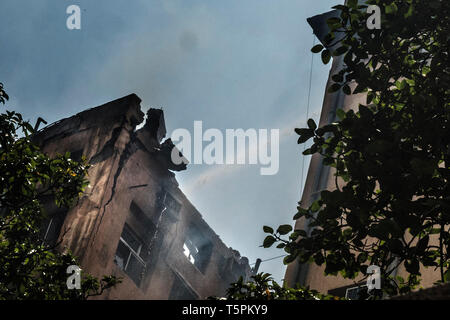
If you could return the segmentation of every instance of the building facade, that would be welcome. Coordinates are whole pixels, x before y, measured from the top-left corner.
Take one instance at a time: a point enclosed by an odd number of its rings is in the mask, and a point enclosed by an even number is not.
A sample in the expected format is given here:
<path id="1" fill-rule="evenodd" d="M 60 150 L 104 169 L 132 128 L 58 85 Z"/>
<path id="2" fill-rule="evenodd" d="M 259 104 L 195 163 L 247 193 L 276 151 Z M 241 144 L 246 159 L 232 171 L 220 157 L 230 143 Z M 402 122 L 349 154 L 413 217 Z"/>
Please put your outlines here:
<path id="1" fill-rule="evenodd" d="M 324 271 L 325 267 L 312 264 L 300 264 L 296 261 L 288 265 L 285 276 L 285 282 L 288 286 L 293 287 L 297 284 L 309 287 L 323 293 L 327 293 L 352 298 L 356 297 L 360 287 L 366 284 L 362 275 L 358 278 L 354 280 L 344 278 L 340 276 L 325 276 Z M 328 90 L 333 83 L 331 76 L 335 74 L 342 69 L 344 62 L 344 54 L 333 58 L 328 80 L 326 85 L 321 114 L 318 126 L 321 127 L 338 120 L 336 114 L 337 109 L 341 109 L 347 112 L 351 109 L 357 111 L 359 104 L 366 104 L 366 94 L 346 95 L 340 90 L 329 94 Z M 335 178 L 335 169 L 324 165 L 322 156 L 316 153 L 311 158 L 306 180 L 301 199 L 301 206 L 306 209 L 316 200 L 320 197 L 321 190 L 332 190 L 336 189 Z M 324 39 L 329 30 L 326 21 L 328 19 L 339 15 L 337 9 L 329 12 L 309 18 L 308 22 L 311 26 L 316 37 L 324 44 Z M 421 267 L 421 286 L 428 287 L 440 279 L 439 272 L 434 270 Z M 309 221 L 303 218 L 298 220 L 295 225 L 295 229 L 302 229 L 310 233 Z M 393 271 L 394 275 L 399 275 L 406 279 L 407 273 L 403 265 L 401 265 Z M 357 86 L 356 82 L 349 85 L 352 90 Z M 343 186 L 343 181 L 338 181 L 339 188 Z M 335 48 L 339 45 L 335 43 Z"/>
<path id="2" fill-rule="evenodd" d="M 186 169 L 186 164 L 175 165 L 170 159 L 174 145 L 170 139 L 163 140 L 166 134 L 164 115 L 161 109 L 149 109 L 144 127 L 137 130 L 136 126 L 145 119 L 140 107 L 140 98 L 133 94 L 95 108 L 89 109 L 69 118 L 61 120 L 39 131 L 35 136 L 35 142 L 49 155 L 70 152 L 73 159 L 78 160 L 83 154 L 91 165 L 88 172 L 89 185 L 76 205 L 69 210 L 56 208 L 48 198 L 49 220 L 43 230 L 45 241 L 52 243 L 58 242 L 60 250 L 69 250 L 78 257 L 81 269 L 95 276 L 112 275 L 122 278 L 122 283 L 104 293 L 99 299 L 203 299 L 209 296 L 223 296 L 230 284 L 242 276 L 247 279 L 251 273 L 247 258 L 241 257 L 237 251 L 227 247 L 203 219 L 201 215 L 180 190 L 174 172 Z"/>

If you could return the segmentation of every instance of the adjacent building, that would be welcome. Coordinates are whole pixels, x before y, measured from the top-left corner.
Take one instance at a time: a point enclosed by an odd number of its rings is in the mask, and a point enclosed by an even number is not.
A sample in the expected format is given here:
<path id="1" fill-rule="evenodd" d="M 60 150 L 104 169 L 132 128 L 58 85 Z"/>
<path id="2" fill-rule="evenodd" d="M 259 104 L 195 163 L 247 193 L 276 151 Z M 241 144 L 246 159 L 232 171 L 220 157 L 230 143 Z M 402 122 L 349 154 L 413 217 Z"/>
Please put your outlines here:
<path id="1" fill-rule="evenodd" d="M 247 258 L 241 257 L 237 251 L 227 247 L 205 221 L 179 188 L 174 172 L 186 169 L 186 164 L 175 165 L 170 159 L 174 145 L 170 139 L 164 140 L 166 129 L 163 111 L 159 109 L 149 109 L 145 125 L 139 129 L 135 129 L 144 119 L 144 114 L 141 110 L 139 97 L 132 94 L 125 97 L 85 111 L 47 126 L 36 134 L 35 141 L 48 155 L 70 152 L 73 159 L 78 160 L 83 154 L 91 165 L 88 174 L 89 185 L 76 205 L 69 210 L 56 208 L 48 198 L 49 220 L 43 230 L 44 239 L 50 243 L 59 243 L 60 250 L 69 250 L 79 258 L 80 266 L 83 270 L 98 277 L 111 274 L 122 278 L 123 282 L 103 295 L 100 299 L 202 299 L 212 296 L 223 296 L 230 283 L 242 276 L 247 279 L 251 273 Z"/>
<path id="2" fill-rule="evenodd" d="M 288 286 L 293 287 L 297 284 L 309 287 L 323 293 L 327 293 L 343 297 L 354 298 L 358 296 L 358 290 L 365 285 L 365 281 L 362 281 L 362 276 L 355 280 L 345 279 L 340 276 L 324 276 L 324 266 L 320 267 L 314 264 L 300 264 L 296 261 L 288 265 L 285 276 L 285 282 Z M 328 89 L 333 83 L 331 76 L 337 73 L 342 68 L 344 63 L 343 59 L 344 55 L 333 58 L 328 80 L 326 86 L 322 109 L 318 126 L 320 127 L 338 120 L 336 116 L 337 109 L 343 109 L 345 112 L 351 109 L 356 110 L 359 104 L 366 104 L 366 94 L 346 95 L 340 90 L 329 94 Z M 316 153 L 312 155 L 303 192 L 301 199 L 301 206 L 306 209 L 316 200 L 320 197 L 321 190 L 335 190 L 335 169 L 324 165 L 322 156 Z M 316 37 L 324 44 L 324 39 L 329 30 L 326 22 L 328 18 L 339 16 L 337 9 L 329 12 L 309 18 L 308 22 L 311 26 Z M 440 279 L 438 272 L 431 269 L 425 269 L 421 268 L 422 280 L 421 285 L 424 287 L 429 287 L 436 281 Z M 295 228 L 304 230 L 310 233 L 311 229 L 307 219 L 302 218 L 296 221 Z M 407 274 L 402 265 L 394 271 L 394 275 L 400 275 L 406 279 Z M 356 83 L 351 83 L 352 90 L 356 87 Z"/>

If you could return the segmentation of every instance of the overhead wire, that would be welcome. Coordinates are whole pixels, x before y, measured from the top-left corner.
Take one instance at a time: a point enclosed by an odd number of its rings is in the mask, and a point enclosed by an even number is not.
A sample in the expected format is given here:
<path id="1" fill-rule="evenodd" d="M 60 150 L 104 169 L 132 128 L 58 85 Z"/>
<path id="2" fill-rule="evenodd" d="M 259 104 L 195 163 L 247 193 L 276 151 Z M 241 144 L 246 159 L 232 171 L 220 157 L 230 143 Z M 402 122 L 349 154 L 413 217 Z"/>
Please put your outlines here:
<path id="1" fill-rule="evenodd" d="M 305 122 L 306 124 L 309 117 L 310 101 L 311 93 L 312 81 L 313 67 L 314 57 L 314 53 L 311 52 L 311 56 L 310 69 L 309 77 L 308 94 L 307 99 L 306 118 Z M 301 196 L 302 196 L 304 189 L 304 174 L 305 160 L 306 156 L 304 154 L 302 159 L 301 178 L 301 193 L 300 191 Z M 314 47 L 316 38 L 314 34 L 313 35 L 313 43 L 312 47 Z M 306 141 L 303 145 L 303 153 L 306 149 Z"/>
<path id="2" fill-rule="evenodd" d="M 310 68 L 309 77 L 308 94 L 307 99 L 306 114 L 306 118 L 305 122 L 306 124 L 309 117 L 310 99 L 311 95 L 312 79 L 313 69 L 314 55 L 311 51 L 311 57 Z M 305 160 L 306 156 L 303 156 L 302 162 L 301 175 L 301 192 L 300 194 L 302 195 L 304 188 L 304 182 L 303 184 L 304 176 L 304 172 Z M 269 261 L 283 257 L 287 256 L 289 254 L 283 254 L 285 255 L 281 255 L 263 260 L 260 261 L 260 263 Z M 316 38 L 314 34 L 313 35 L 313 45 L 312 45 L 314 48 Z M 306 142 L 303 146 L 303 151 L 307 150 L 306 149 Z M 251 266 L 256 264 L 256 262 L 249 265 L 251 265 Z"/>
<path id="3" fill-rule="evenodd" d="M 287 256 L 289 254 L 285 254 L 283 255 L 282 255 L 266 259 L 265 260 L 261 260 L 261 264 L 263 262 L 269 261 L 283 257 Z M 251 265 L 255 265 L 256 263 L 257 262 L 250 264 Z"/>

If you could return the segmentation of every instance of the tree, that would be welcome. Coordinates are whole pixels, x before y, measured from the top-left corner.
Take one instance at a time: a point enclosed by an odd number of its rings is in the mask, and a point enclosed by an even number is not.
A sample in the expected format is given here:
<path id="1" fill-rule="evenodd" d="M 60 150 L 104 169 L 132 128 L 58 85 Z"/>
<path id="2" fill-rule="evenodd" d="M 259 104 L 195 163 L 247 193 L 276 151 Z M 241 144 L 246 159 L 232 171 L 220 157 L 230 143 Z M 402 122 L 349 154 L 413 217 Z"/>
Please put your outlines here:
<path id="1" fill-rule="evenodd" d="M 85 299 L 90 296 L 99 294 L 121 281 L 113 276 L 105 276 L 100 280 L 82 272 L 81 290 L 68 290 L 66 282 L 69 275 L 66 272 L 69 265 L 77 265 L 77 260 L 72 254 L 59 252 L 55 246 L 49 246 L 42 241 L 41 228 L 46 218 L 42 200 L 44 196 L 51 196 L 58 206 L 68 208 L 77 200 L 87 183 L 86 177 L 88 166 L 84 158 L 80 163 L 70 159 L 70 153 L 50 158 L 32 143 L 33 128 L 20 114 L 12 111 L 0 114 L 0 299 Z M 4 104 L 9 98 L 0 83 L 0 102 Z"/>
<path id="2" fill-rule="evenodd" d="M 309 119 L 307 128 L 296 128 L 300 144 L 312 139 L 314 144 L 302 154 L 320 154 L 325 165 L 333 167 L 335 171 L 336 189 L 321 192 L 320 198 L 305 209 L 299 204 L 295 219 L 306 219 L 313 230 L 309 234 L 304 230 L 293 230 L 288 224 L 275 230 L 266 226 L 264 231 L 269 233 L 263 245 L 269 247 L 276 243 L 288 253 L 283 262 L 287 264 L 297 259 L 301 263 L 313 263 L 325 266 L 325 274 L 354 279 L 359 274 L 366 274 L 368 265 L 380 266 L 384 292 L 392 295 L 411 291 L 420 283 L 420 267 L 439 269 L 441 282 L 450 281 L 450 186 L 449 182 L 450 172 L 449 40 L 449 20 L 450 2 L 443 0 L 369 0 L 367 4 L 379 5 L 382 14 L 381 29 L 369 30 L 365 24 L 369 16 L 366 5 L 359 5 L 357 0 L 349 0 L 346 5 L 335 6 L 341 16 L 327 20 L 330 30 L 324 45 L 313 46 L 312 51 L 320 54 L 324 63 L 328 63 L 331 57 L 344 55 L 345 66 L 332 77 L 331 92 L 341 90 L 347 95 L 365 92 L 368 101 L 356 111 L 337 110 L 338 121 L 318 128 L 313 120 Z M 404 265 L 408 274 L 407 279 L 392 276 L 393 268 Z M 352 90 L 351 81 L 358 85 Z M 330 50 L 336 44 L 338 49 Z"/>
<path id="3" fill-rule="evenodd" d="M 322 294 L 317 291 L 302 287 L 292 288 L 281 286 L 267 273 L 259 273 L 251 277 L 252 281 L 245 282 L 241 276 L 236 282 L 231 284 L 227 291 L 225 298 L 210 297 L 211 299 L 218 300 L 299 300 L 342 300 L 341 298 L 330 295 L 326 295 Z"/>

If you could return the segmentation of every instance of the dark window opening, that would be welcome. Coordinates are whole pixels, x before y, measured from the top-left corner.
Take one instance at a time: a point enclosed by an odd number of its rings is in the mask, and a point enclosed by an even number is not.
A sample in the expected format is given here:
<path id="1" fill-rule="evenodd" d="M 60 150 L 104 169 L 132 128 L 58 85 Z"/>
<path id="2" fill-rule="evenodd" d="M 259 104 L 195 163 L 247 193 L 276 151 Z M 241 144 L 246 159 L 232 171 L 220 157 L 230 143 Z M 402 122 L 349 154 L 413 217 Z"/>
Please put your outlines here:
<path id="1" fill-rule="evenodd" d="M 128 275 L 135 283 L 139 287 L 144 276 L 146 265 L 146 261 L 148 257 L 148 249 L 126 223 L 125 225 L 116 251 L 115 260 L 116 265 Z"/>
<path id="2" fill-rule="evenodd" d="M 350 288 L 349 287 L 346 291 L 345 297 L 350 300 L 359 300 L 367 296 L 367 289 L 368 291 L 367 285 L 361 285 L 363 286 L 358 286 Z"/>
<path id="3" fill-rule="evenodd" d="M 43 240 L 47 245 L 52 246 L 56 245 L 58 241 L 61 231 L 63 225 L 67 214 L 67 211 L 62 211 L 54 214 L 52 216 L 49 220 L 47 218 L 47 220 L 43 229 L 42 228 L 43 234 Z"/>
<path id="4" fill-rule="evenodd" d="M 127 223 L 131 229 L 135 231 L 145 243 L 149 244 L 152 240 L 156 232 L 156 227 L 155 225 L 140 208 L 135 202 L 131 202 L 130 209 L 131 215 L 127 219 Z"/>
<path id="5" fill-rule="evenodd" d="M 328 291 L 328 294 L 340 297 L 344 297 L 351 300 L 357 300 L 364 299 L 367 295 L 367 285 L 363 282 L 360 283 L 346 286 L 345 286 L 333 289 Z"/>
<path id="6" fill-rule="evenodd" d="M 40 200 L 46 214 L 47 218 L 42 222 L 40 230 L 40 238 L 46 245 L 53 246 L 57 244 L 61 231 L 63 225 L 67 215 L 69 209 L 65 208 L 57 207 L 54 201 L 54 198 L 50 196 L 43 196 Z"/>
<path id="7" fill-rule="evenodd" d="M 83 149 L 79 149 L 81 150 L 76 150 L 72 152 L 70 152 L 70 158 L 75 161 L 78 162 L 80 162 L 82 158 L 83 154 Z"/>
<path id="8" fill-rule="evenodd" d="M 197 294 L 189 287 L 181 277 L 174 273 L 175 277 L 169 296 L 168 300 L 197 300 L 198 298 Z"/>
<path id="9" fill-rule="evenodd" d="M 167 212 L 172 218 L 177 219 L 182 206 L 181 203 L 176 200 L 170 193 L 166 192 L 165 194 L 164 201 L 164 207 L 166 208 Z"/>

